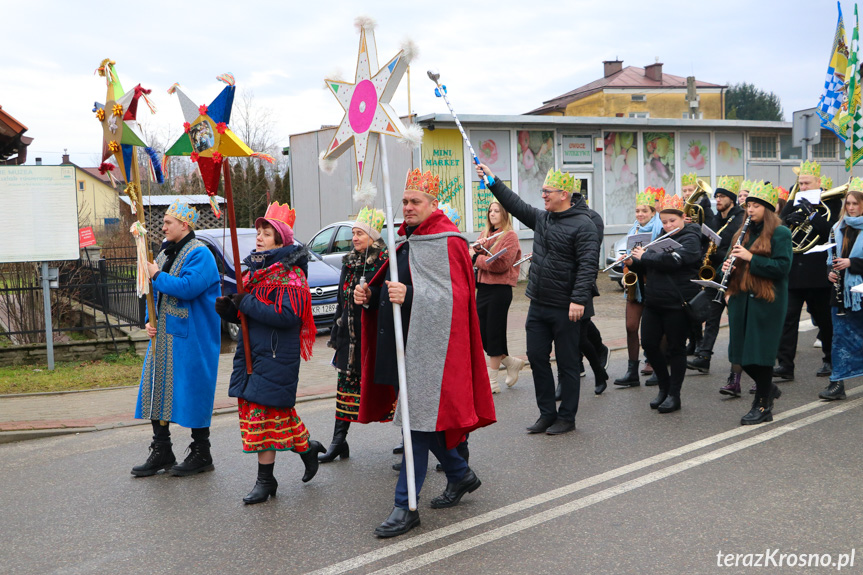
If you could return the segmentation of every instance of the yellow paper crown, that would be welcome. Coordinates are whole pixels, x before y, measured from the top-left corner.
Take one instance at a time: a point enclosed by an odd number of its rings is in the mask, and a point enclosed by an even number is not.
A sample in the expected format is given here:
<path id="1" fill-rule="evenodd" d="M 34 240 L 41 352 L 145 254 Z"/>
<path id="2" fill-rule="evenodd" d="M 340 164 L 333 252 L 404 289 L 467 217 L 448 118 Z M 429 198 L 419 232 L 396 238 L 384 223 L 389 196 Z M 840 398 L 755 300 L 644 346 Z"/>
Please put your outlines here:
<path id="1" fill-rule="evenodd" d="M 739 191 L 751 191 L 754 184 L 754 182 L 750 180 L 744 180 L 740 183 L 739 187 Z"/>
<path id="2" fill-rule="evenodd" d="M 195 225 L 198 219 L 198 214 L 196 209 L 176 199 L 169 207 L 165 215 L 173 217 L 178 220 L 186 223 L 191 226 Z"/>
<path id="3" fill-rule="evenodd" d="M 682 213 L 684 208 L 684 201 L 681 197 L 674 194 L 669 194 L 664 197 L 661 202 L 661 207 L 660 211 L 674 210 Z"/>
<path id="4" fill-rule="evenodd" d="M 722 189 L 727 190 L 727 191 L 736 195 L 739 193 L 740 188 L 740 184 L 737 179 L 731 176 L 720 176 L 717 181 L 717 190 Z"/>
<path id="5" fill-rule="evenodd" d="M 857 177 L 853 177 L 849 183 L 849 191 L 863 192 L 863 178 Z"/>
<path id="6" fill-rule="evenodd" d="M 383 211 L 371 208 L 366 205 L 359 213 L 356 220 L 356 223 L 365 225 L 379 233 L 380 233 L 385 222 L 386 217 Z"/>
<path id="7" fill-rule="evenodd" d="M 437 199 L 440 192 L 440 176 L 432 175 L 429 170 L 424 173 L 418 168 L 408 173 L 404 191 L 416 191 L 431 195 Z"/>
<path id="8" fill-rule="evenodd" d="M 665 191 L 664 188 L 659 188 L 647 187 L 644 191 L 637 194 L 636 199 L 636 206 L 643 205 L 650 207 L 655 208 L 657 203 L 662 201 L 665 195 Z"/>
<path id="9" fill-rule="evenodd" d="M 796 170 L 799 175 L 809 175 L 820 179 L 821 173 L 821 165 L 814 161 L 805 161 L 800 164 L 802 165 Z"/>
<path id="10" fill-rule="evenodd" d="M 684 186 L 693 185 L 697 185 L 697 174 L 693 172 L 694 173 L 686 173 L 682 174 L 681 179 L 681 185 Z"/>
<path id="11" fill-rule="evenodd" d="M 821 179 L 821 185 L 823 189 L 827 190 L 832 188 L 833 187 L 833 183 L 832 178 L 831 178 L 827 176 L 822 176 Z"/>
<path id="12" fill-rule="evenodd" d="M 576 181 L 571 174 L 557 170 L 549 169 L 542 187 L 549 187 L 558 189 L 570 193 L 580 193 L 580 180 Z"/>
<path id="13" fill-rule="evenodd" d="M 747 200 L 757 199 L 770 205 L 775 210 L 779 197 L 779 193 L 771 184 L 761 181 L 757 181 L 752 184 Z"/>

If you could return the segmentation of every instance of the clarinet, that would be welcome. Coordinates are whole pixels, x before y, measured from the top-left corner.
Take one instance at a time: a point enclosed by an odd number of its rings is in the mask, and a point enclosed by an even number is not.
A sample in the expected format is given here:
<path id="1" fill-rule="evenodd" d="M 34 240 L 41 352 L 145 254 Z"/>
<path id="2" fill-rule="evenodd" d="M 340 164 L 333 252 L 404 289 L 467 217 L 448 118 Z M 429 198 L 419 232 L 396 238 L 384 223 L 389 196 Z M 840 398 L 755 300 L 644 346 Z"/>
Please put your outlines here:
<path id="1" fill-rule="evenodd" d="M 724 274 L 720 286 L 718 289 L 717 294 L 713 301 L 716 303 L 723 303 L 725 294 L 735 261 L 737 256 L 733 256 L 728 260 L 729 264 L 728 270 Z M 751 216 L 748 216 L 744 222 L 735 246 L 741 246 L 751 220 Z"/>
<path id="2" fill-rule="evenodd" d="M 841 269 L 840 271 L 835 271 L 838 277 L 837 282 L 833 284 L 834 289 L 833 292 L 834 302 L 837 309 L 836 316 L 842 316 L 846 315 L 844 299 L 844 284 L 843 279 L 844 273 Z M 830 267 L 832 272 L 832 265 L 839 255 L 835 241 L 835 236 L 834 231 L 831 227 L 830 238 L 830 242 L 835 244 L 831 250 L 832 258 Z"/>

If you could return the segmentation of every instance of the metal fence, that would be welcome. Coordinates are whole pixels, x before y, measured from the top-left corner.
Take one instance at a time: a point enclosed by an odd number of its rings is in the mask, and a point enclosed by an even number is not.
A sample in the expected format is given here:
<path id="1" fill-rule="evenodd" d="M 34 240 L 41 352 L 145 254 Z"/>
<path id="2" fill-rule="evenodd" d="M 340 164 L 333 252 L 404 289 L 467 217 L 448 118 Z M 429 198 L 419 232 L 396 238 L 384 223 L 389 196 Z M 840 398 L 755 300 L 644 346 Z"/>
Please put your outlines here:
<path id="1" fill-rule="evenodd" d="M 82 250 L 82 257 L 75 261 L 51 262 L 48 266 L 59 268 L 59 286 L 51 291 L 54 340 L 60 342 L 83 338 L 83 332 L 100 337 L 116 337 L 116 328 L 143 327 L 145 319 L 145 299 L 136 297 L 136 263 L 134 246 L 102 248 L 99 258 L 88 250 Z M 45 343 L 45 328 L 39 263 L 0 264 L 0 343 Z"/>

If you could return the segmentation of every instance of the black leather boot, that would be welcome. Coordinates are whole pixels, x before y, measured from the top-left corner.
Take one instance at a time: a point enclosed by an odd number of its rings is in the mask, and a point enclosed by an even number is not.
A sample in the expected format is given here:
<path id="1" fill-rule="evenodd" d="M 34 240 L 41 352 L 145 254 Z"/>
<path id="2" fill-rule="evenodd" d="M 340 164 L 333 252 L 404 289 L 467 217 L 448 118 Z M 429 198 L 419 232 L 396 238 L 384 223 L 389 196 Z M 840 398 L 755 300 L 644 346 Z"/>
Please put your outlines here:
<path id="1" fill-rule="evenodd" d="M 665 382 L 663 383 L 659 382 L 657 377 L 657 384 L 659 388 L 658 394 L 649 404 L 651 409 L 658 409 L 666 400 L 668 398 L 669 382 Z M 655 372 L 653 377 L 656 377 Z"/>
<path id="2" fill-rule="evenodd" d="M 452 507 L 458 504 L 463 496 L 468 493 L 471 493 L 481 486 L 481 481 L 469 467 L 462 479 L 455 483 L 448 483 L 443 493 L 431 500 L 430 507 L 436 509 Z"/>
<path id="3" fill-rule="evenodd" d="M 668 395 L 657 407 L 657 411 L 664 414 L 679 410 L 681 407 L 681 402 L 679 396 Z"/>
<path id="4" fill-rule="evenodd" d="M 658 377 L 654 371 L 650 376 L 645 382 L 645 386 L 657 386 L 659 383 Z"/>
<path id="5" fill-rule="evenodd" d="M 622 377 L 615 380 L 614 385 L 625 387 L 631 387 L 640 386 L 640 380 L 638 372 L 639 360 L 629 360 L 627 371 Z"/>
<path id="6" fill-rule="evenodd" d="M 197 439 L 190 444 L 188 449 L 189 453 L 184 462 L 173 466 L 170 470 L 170 473 L 175 476 L 188 476 L 199 473 L 214 470 L 213 460 L 210 451 L 210 443 L 208 439 Z"/>
<path id="7" fill-rule="evenodd" d="M 176 462 L 175 456 L 172 450 L 172 445 L 170 441 L 166 443 L 153 441 L 150 445 L 150 453 L 145 463 L 132 468 L 131 473 L 137 477 L 146 477 L 154 475 L 163 469 L 167 470 L 172 468 Z"/>
<path id="8" fill-rule="evenodd" d="M 693 359 L 687 361 L 687 368 L 692 370 L 696 370 L 700 372 L 705 374 L 709 373 L 711 357 L 708 355 L 696 355 Z"/>
<path id="9" fill-rule="evenodd" d="M 351 422 L 338 419 L 336 419 L 335 423 L 333 439 L 326 453 L 317 456 L 320 463 L 328 463 L 333 461 L 338 457 L 345 459 L 349 458 L 349 446 L 346 440 L 346 436 Z"/>
<path id="10" fill-rule="evenodd" d="M 324 453 L 326 450 L 321 443 L 313 440 L 309 441 L 309 448 L 306 452 L 300 453 L 301 458 L 305 466 L 305 472 L 302 478 L 303 483 L 310 481 L 317 473 L 319 466 L 318 453 Z"/>
<path id="11" fill-rule="evenodd" d="M 840 381 L 835 382 L 831 382 L 829 386 L 819 393 L 819 398 L 827 400 L 842 400 L 846 399 L 846 395 L 844 386 L 844 382 Z"/>
<path id="12" fill-rule="evenodd" d="M 766 422 L 769 422 L 773 420 L 772 412 L 768 404 L 768 398 L 764 397 L 756 397 L 749 412 L 741 418 L 741 425 L 754 425 Z"/>
<path id="13" fill-rule="evenodd" d="M 377 537 L 384 538 L 399 536 L 420 525 L 420 519 L 418 510 L 412 511 L 398 507 L 394 507 L 391 513 L 385 521 L 375 529 L 374 533 Z"/>
<path id="14" fill-rule="evenodd" d="M 274 464 L 264 464 L 258 463 L 258 469 L 257 480 L 254 487 L 248 495 L 243 498 L 243 502 L 248 505 L 265 502 L 271 496 L 276 496 L 278 484 L 273 474 Z"/>

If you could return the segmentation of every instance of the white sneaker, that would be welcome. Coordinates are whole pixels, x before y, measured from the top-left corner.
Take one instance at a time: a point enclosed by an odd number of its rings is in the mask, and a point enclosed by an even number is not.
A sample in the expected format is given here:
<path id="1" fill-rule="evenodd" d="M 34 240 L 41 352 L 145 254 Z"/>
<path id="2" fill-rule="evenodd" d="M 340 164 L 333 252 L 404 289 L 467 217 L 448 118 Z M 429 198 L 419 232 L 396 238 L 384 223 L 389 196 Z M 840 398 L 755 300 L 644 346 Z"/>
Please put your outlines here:
<path id="1" fill-rule="evenodd" d="M 822 344 L 821 340 L 817 339 L 816 339 L 813 344 L 813 347 L 816 348 L 822 348 Z"/>
<path id="2" fill-rule="evenodd" d="M 495 394 L 502 392 L 497 379 L 498 377 L 498 370 L 489 367 L 488 372 L 492 393 Z"/>
<path id="3" fill-rule="evenodd" d="M 502 364 L 506 367 L 507 374 L 505 382 L 508 387 L 513 387 L 517 382 L 519 378 L 519 372 L 523 369 L 526 364 L 526 362 L 518 358 L 507 356 L 502 360 Z"/>

